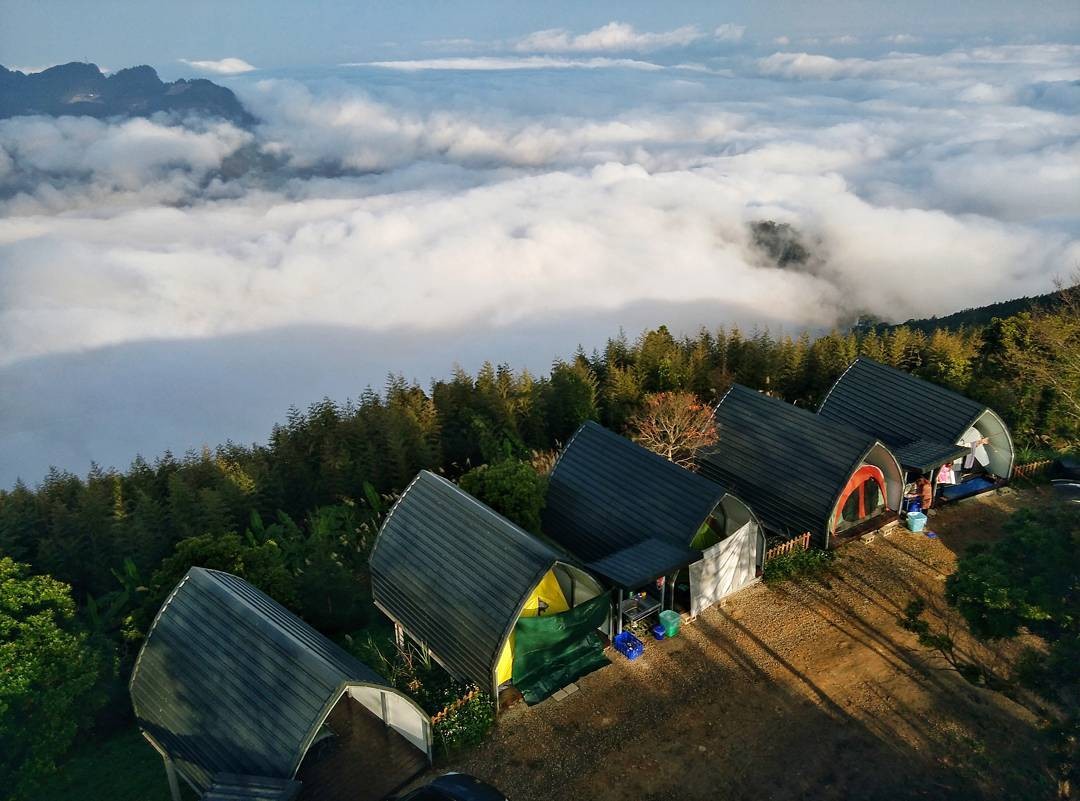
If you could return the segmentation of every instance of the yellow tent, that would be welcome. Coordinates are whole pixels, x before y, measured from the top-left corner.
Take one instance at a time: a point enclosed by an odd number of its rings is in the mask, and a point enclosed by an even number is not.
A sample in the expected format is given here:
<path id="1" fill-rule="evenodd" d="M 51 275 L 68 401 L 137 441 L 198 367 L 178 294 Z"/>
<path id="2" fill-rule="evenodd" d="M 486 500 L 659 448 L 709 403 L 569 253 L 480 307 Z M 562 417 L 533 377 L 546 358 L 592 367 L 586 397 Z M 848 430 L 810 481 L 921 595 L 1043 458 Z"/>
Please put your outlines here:
<path id="1" fill-rule="evenodd" d="M 545 614 L 554 614 L 567 611 L 569 607 L 560 587 L 554 572 L 549 570 L 532 591 L 523 608 L 520 616 L 534 617 L 539 615 L 540 604 L 541 600 L 546 604 Z M 513 664 L 514 632 L 511 632 L 498 662 L 496 674 L 499 685 L 511 680 Z"/>

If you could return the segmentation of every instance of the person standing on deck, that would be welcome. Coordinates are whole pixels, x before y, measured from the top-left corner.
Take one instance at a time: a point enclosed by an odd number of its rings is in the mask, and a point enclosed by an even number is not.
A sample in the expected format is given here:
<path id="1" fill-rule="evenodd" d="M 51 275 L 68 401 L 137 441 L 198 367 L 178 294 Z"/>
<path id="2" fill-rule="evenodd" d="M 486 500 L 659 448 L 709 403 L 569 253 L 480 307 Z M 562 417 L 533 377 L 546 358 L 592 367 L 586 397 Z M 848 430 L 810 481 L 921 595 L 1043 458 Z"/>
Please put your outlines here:
<path id="1" fill-rule="evenodd" d="M 933 499 L 933 486 L 929 477 L 924 474 L 919 477 L 916 482 L 916 489 L 919 495 L 924 512 L 930 509 Z"/>

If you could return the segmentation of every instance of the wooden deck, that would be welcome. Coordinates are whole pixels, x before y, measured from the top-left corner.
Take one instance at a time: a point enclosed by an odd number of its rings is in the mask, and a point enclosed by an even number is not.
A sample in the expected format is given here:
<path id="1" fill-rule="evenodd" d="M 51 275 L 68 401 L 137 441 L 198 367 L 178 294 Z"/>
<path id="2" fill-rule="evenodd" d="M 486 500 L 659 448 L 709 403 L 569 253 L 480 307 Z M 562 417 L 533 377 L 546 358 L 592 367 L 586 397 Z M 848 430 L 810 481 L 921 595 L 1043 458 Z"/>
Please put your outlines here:
<path id="1" fill-rule="evenodd" d="M 335 734 L 335 738 L 316 747 L 303 762 L 296 776 L 303 784 L 299 801 L 379 801 L 428 767 L 427 756 L 355 701 L 345 696 L 328 716 L 326 723 Z"/>

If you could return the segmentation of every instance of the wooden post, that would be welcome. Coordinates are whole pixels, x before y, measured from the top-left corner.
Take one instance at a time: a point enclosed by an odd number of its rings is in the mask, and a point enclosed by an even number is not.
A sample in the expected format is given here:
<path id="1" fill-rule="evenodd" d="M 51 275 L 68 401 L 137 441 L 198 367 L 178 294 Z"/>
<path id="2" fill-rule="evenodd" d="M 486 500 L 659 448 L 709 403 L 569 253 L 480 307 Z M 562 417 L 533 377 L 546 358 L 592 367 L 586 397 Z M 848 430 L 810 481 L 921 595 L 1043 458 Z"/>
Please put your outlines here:
<path id="1" fill-rule="evenodd" d="M 172 801 L 182 801 L 174 763 L 165 750 L 151 735 L 142 730 L 142 735 L 156 752 L 162 757 L 170 790 L 170 794 Z"/>
<path id="2" fill-rule="evenodd" d="M 169 756 L 162 754 L 164 763 L 172 801 L 182 801 L 177 777 L 173 761 Z"/>
<path id="3" fill-rule="evenodd" d="M 394 637 L 396 646 L 400 649 L 404 649 L 404 630 L 400 623 L 394 621 Z"/>

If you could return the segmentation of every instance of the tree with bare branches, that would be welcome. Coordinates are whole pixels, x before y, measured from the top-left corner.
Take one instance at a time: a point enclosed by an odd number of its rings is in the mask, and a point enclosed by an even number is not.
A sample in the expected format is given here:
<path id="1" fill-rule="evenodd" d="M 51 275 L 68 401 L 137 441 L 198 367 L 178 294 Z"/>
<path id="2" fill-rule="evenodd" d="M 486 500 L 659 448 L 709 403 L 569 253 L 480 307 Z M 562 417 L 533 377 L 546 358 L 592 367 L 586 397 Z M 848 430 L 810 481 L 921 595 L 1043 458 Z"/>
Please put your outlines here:
<path id="1" fill-rule="evenodd" d="M 690 469 L 694 469 L 694 455 L 698 449 L 717 443 L 718 437 L 717 430 L 712 410 L 691 393 L 681 392 L 662 392 L 646 396 L 643 408 L 628 421 L 631 438 L 645 447 L 675 463 Z"/>

